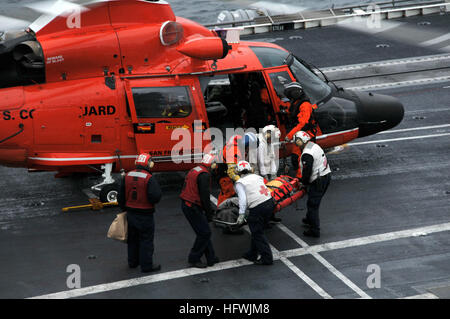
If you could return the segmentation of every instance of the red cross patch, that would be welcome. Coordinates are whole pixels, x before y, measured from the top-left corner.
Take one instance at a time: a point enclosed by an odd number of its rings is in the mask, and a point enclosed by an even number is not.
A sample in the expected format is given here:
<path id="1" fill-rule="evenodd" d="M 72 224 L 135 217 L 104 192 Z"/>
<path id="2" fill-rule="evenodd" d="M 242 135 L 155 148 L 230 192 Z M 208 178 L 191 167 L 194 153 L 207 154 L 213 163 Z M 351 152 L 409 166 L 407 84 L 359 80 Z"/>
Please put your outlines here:
<path id="1" fill-rule="evenodd" d="M 261 186 L 260 190 L 260 194 L 264 194 L 266 196 L 270 195 L 269 194 L 269 190 L 264 186 Z"/>

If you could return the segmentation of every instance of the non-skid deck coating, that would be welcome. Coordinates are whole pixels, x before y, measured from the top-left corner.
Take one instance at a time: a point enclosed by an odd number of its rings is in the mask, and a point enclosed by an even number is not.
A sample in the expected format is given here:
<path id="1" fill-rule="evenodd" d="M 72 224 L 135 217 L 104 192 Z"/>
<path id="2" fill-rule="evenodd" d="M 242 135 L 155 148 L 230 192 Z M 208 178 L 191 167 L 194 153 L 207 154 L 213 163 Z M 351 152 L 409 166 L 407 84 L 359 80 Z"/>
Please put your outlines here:
<path id="1" fill-rule="evenodd" d="M 148 275 L 127 268 L 125 245 L 106 238 L 106 232 L 118 209 L 114 208 L 96 212 L 88 211 L 61 213 L 62 207 L 86 203 L 87 198 L 82 190 L 86 185 L 75 179 L 54 179 L 52 173 L 28 173 L 23 169 L 0 168 L 0 298 L 54 297 L 59 298 L 374 298 L 436 297 L 449 298 L 450 272 L 450 115 L 450 81 L 417 86 L 406 86 L 381 90 L 376 92 L 396 96 L 405 105 L 405 118 L 399 126 L 390 131 L 354 141 L 339 153 L 328 155 L 333 171 L 333 180 L 321 207 L 322 238 L 318 239 L 305 238 L 300 220 L 305 213 L 305 199 L 281 212 L 282 224 L 267 231 L 267 236 L 274 249 L 276 262 L 270 267 L 255 266 L 240 257 L 248 248 L 250 238 L 248 232 L 240 236 L 223 235 L 219 229 L 213 228 L 213 242 L 221 263 L 212 268 L 198 269 L 187 268 L 187 256 L 195 235 L 182 214 L 178 197 L 181 178 L 176 174 L 157 176 L 163 184 L 170 178 L 156 216 L 155 261 L 162 263 L 162 271 Z M 443 53 L 434 47 L 418 47 L 398 43 L 386 49 L 375 49 L 374 45 L 386 40 L 332 27 L 316 29 L 280 32 L 255 36 L 251 38 L 284 38 L 277 42 L 320 67 L 325 67 L 437 54 Z M 448 14 L 409 18 L 401 21 L 415 25 L 421 21 L 428 21 L 445 35 L 449 30 L 450 22 Z M 69 290 L 66 285 L 69 264 L 78 264 L 81 269 L 81 289 Z M 370 289 L 367 285 L 368 265 L 379 265 L 381 272 L 381 287 Z M 301 35 L 304 40 L 288 40 L 292 35 Z"/>

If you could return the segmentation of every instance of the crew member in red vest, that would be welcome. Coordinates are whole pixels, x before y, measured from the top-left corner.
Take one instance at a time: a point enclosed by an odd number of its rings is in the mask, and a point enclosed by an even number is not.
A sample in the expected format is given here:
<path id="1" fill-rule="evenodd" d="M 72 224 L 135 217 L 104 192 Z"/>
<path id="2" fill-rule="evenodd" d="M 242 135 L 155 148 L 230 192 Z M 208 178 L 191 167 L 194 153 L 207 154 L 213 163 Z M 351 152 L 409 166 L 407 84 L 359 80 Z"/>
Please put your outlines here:
<path id="1" fill-rule="evenodd" d="M 156 179 L 152 175 L 150 170 L 154 167 L 154 163 L 148 153 L 143 153 L 138 156 L 135 163 L 136 169 L 127 173 L 124 177 L 121 184 L 121 189 L 118 195 L 118 202 L 121 208 L 127 211 L 128 233 L 128 263 L 130 268 L 135 268 L 140 265 L 142 272 L 149 272 L 161 270 L 161 265 L 156 265 L 153 263 L 154 241 L 154 219 L 155 205 L 160 201 L 162 194 L 161 189 Z"/>
<path id="2" fill-rule="evenodd" d="M 211 231 L 208 223 L 212 218 L 214 214 L 214 210 L 211 204 L 210 197 L 211 189 L 211 170 L 216 169 L 216 157 L 211 154 L 206 154 L 203 158 L 202 163 L 189 171 L 186 177 L 180 197 L 182 200 L 182 211 L 196 234 L 196 239 L 188 257 L 188 262 L 191 267 L 204 268 L 208 266 L 212 266 L 219 261 L 215 254 L 211 240 Z M 200 260 L 204 254 L 206 258 L 206 264 Z"/>

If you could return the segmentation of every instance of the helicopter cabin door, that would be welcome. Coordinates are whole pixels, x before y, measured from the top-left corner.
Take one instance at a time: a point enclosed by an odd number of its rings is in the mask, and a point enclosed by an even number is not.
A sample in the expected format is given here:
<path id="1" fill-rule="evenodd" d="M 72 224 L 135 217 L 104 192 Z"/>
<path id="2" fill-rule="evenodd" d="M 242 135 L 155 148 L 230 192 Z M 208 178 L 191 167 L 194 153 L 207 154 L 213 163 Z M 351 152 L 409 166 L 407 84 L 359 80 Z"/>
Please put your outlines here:
<path id="1" fill-rule="evenodd" d="M 148 152 L 152 155 L 155 162 L 161 167 L 161 163 L 170 164 L 174 163 L 181 164 L 180 169 L 193 166 L 189 164 L 202 158 L 203 142 L 194 141 L 194 131 L 201 134 L 206 128 L 206 112 L 199 82 L 197 77 L 175 77 L 159 78 L 130 79 L 126 81 L 127 98 L 134 129 L 134 135 L 138 152 Z"/>
<path id="2" fill-rule="evenodd" d="M 277 115 L 277 123 L 283 135 L 287 133 L 286 130 L 286 125 L 288 121 L 286 113 L 288 109 L 290 104 L 289 100 L 285 97 L 284 92 L 284 86 L 296 80 L 287 66 L 281 66 L 279 67 L 275 67 L 269 68 L 264 70 L 264 75 L 272 102 L 273 108 Z"/>

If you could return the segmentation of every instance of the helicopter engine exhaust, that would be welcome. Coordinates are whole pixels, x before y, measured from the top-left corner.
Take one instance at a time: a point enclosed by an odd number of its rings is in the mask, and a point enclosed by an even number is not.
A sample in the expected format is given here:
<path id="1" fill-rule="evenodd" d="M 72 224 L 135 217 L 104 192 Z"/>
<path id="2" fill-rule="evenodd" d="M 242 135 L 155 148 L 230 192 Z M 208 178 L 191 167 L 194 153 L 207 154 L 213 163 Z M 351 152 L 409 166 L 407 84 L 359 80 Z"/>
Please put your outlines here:
<path id="1" fill-rule="evenodd" d="M 187 56 L 198 59 L 205 60 L 213 60 L 222 59 L 226 57 L 230 49 L 229 45 L 224 39 L 217 37 L 205 37 L 203 38 L 197 38 L 189 40 L 177 47 L 177 51 Z"/>

